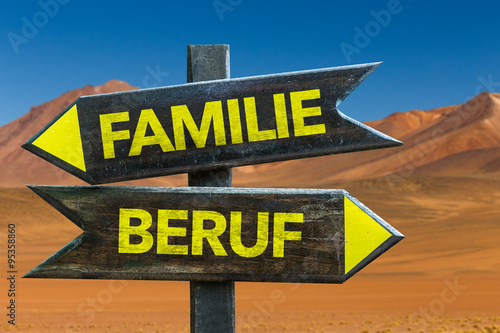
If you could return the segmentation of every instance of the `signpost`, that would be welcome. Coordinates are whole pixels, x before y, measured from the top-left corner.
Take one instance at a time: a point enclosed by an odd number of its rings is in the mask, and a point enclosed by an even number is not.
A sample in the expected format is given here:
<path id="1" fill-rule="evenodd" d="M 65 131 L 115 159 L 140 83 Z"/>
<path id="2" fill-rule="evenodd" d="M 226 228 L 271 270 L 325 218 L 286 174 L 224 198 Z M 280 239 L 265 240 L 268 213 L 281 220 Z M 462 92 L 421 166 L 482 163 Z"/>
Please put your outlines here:
<path id="1" fill-rule="evenodd" d="M 80 97 L 43 129 L 24 144 L 24 148 L 91 184 L 98 184 L 219 168 L 223 168 L 388 147 L 399 146 L 401 142 L 368 127 L 342 114 L 336 108 L 380 63 L 367 64 L 262 76 L 191 83 L 175 86 Z"/>
<path id="2" fill-rule="evenodd" d="M 26 277 L 161 280 L 288 282 L 342 283 L 401 239 L 402 235 L 344 190 L 280 189 L 253 189 L 220 187 L 191 187 L 167 188 L 145 187 L 30 186 L 30 188 L 84 231 L 81 235 L 29 273 Z"/>
<path id="3" fill-rule="evenodd" d="M 190 281 L 190 324 L 192 333 L 229 332 L 235 332 L 235 286 L 234 281 L 213 282 L 205 281 Z M 193 82 L 230 78 L 230 68 L 229 45 L 189 45 L 187 55 L 187 82 Z M 209 171 L 194 172 L 188 173 L 188 186 L 209 186 L 228 187 L 232 186 L 232 168 L 221 168 Z"/>
<path id="4" fill-rule="evenodd" d="M 344 190 L 268 189 L 231 188 L 231 167 L 396 146 L 403 143 L 343 115 L 336 107 L 377 67 L 379 63 L 234 79 L 229 79 L 229 47 L 225 45 L 189 45 L 188 53 L 188 84 L 175 86 L 81 97 L 22 146 L 28 150 L 93 185 L 98 184 L 188 172 L 189 188 L 67 186 L 28 186 L 83 230 L 82 234 L 30 272 L 24 277 L 159 280 L 189 280 L 191 293 L 191 332 L 234 332 L 234 281 L 342 283 L 403 238 L 401 234 Z"/>

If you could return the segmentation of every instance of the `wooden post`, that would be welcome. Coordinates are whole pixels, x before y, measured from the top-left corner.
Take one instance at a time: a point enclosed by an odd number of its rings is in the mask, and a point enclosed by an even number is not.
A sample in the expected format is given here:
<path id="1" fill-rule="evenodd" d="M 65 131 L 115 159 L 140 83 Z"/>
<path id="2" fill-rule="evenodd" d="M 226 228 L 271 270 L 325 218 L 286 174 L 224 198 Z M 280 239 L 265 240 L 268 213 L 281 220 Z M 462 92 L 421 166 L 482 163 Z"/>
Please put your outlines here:
<path id="1" fill-rule="evenodd" d="M 235 302 L 234 281 L 220 282 L 198 282 L 190 281 L 190 290 L 191 332 L 196 333 L 214 332 L 223 333 L 235 331 Z M 230 78 L 229 45 L 189 45 L 187 52 L 187 82 L 193 82 Z M 204 172 L 188 173 L 188 186 L 207 186 L 228 187 L 232 186 L 232 168 L 226 168 Z"/>

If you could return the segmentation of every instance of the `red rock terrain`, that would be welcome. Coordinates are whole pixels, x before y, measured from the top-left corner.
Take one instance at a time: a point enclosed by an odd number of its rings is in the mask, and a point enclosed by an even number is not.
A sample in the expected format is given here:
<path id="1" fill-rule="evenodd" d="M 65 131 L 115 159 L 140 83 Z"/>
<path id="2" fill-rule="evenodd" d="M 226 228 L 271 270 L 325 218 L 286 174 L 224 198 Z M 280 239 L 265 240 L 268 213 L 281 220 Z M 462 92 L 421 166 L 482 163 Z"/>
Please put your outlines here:
<path id="1" fill-rule="evenodd" d="M 500 332 L 500 327 L 500 144 L 500 94 L 483 93 L 464 104 L 425 111 L 418 110 L 395 113 L 384 119 L 366 124 L 405 142 L 402 147 L 235 168 L 233 178 L 234 186 L 344 188 L 405 235 L 405 239 L 342 285 L 304 284 L 236 283 L 236 332 Z M 4 321 L 0 322 L 0 331 L 61 332 L 189 332 L 189 282 L 18 279 L 18 326 L 13 328 Z M 19 147 L 79 96 L 91 94 L 135 89 L 124 82 L 111 81 L 99 87 L 86 86 L 32 109 L 28 114 L 0 128 L 0 210 L 3 214 L 0 225 L 1 255 L 6 258 L 5 238 L 8 223 L 15 223 L 17 228 L 19 276 L 27 272 L 81 233 L 75 225 L 25 187 L 25 183 L 44 184 L 84 184 L 80 180 Z M 185 175 L 121 183 L 171 186 L 188 184 Z M 2 291 L 1 304 L 7 304 L 7 293 Z M 0 283 L 1 290 L 8 290 L 6 280 Z"/>
<path id="2" fill-rule="evenodd" d="M 366 179 L 384 176 L 390 179 L 396 180 L 413 175 L 467 175 L 479 173 L 492 173 L 500 171 L 500 98 L 500 94 L 482 93 L 464 104 L 439 108 L 428 111 L 415 110 L 403 113 L 399 112 L 379 121 L 366 122 L 366 124 L 404 142 L 402 147 L 361 152 L 261 165 L 237 171 L 236 175 L 245 174 L 243 184 L 253 183 L 255 178 L 267 186 L 314 187 L 324 187 L 339 181 Z"/>
<path id="3" fill-rule="evenodd" d="M 433 174 L 454 175 L 461 175 L 499 172 L 500 166 L 500 94 L 491 94 L 484 92 L 462 105 L 443 107 L 427 111 L 416 110 L 395 113 L 384 119 L 366 123 L 370 126 L 404 142 L 402 147 L 299 160 L 243 167 L 234 169 L 234 183 L 239 186 L 324 187 L 334 182 L 388 176 L 397 179 L 411 175 L 429 175 Z M 76 99 L 80 96 L 137 89 L 122 81 L 112 80 L 99 87 L 88 86 L 68 92 L 51 101 L 32 108 L 26 115 L 0 128 L 0 186 L 5 187 L 21 187 L 27 184 L 84 184 L 80 180 L 19 147 Z M 185 175 L 179 175 L 125 183 L 132 185 L 139 184 L 161 186 L 185 185 Z"/>
<path id="4" fill-rule="evenodd" d="M 125 82 L 116 80 L 112 80 L 100 86 L 95 87 L 88 85 L 82 88 L 67 92 L 55 99 L 37 106 L 32 107 L 28 113 L 14 121 L 0 128 L 0 167 L 2 171 L 0 174 L 0 183 L 2 187 L 21 187 L 27 184 L 84 184 L 73 176 L 46 162 L 31 153 L 19 147 L 40 130 L 49 122 L 80 96 L 131 90 L 138 89 Z"/>

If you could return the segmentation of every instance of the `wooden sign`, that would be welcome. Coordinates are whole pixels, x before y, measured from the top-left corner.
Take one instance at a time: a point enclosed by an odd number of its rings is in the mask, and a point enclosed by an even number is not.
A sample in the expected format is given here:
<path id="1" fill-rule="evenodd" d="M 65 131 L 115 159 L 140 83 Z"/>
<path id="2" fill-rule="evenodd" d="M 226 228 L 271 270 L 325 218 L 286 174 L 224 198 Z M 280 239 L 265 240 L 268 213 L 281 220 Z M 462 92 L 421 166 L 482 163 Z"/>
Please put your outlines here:
<path id="1" fill-rule="evenodd" d="M 221 80 L 142 90 L 80 97 L 43 129 L 24 144 L 24 148 L 91 184 L 97 184 L 230 167 L 396 146 L 402 143 L 341 114 L 336 108 L 380 63 L 367 64 L 244 78 Z"/>
<path id="2" fill-rule="evenodd" d="M 135 187 L 35 186 L 28 186 L 35 192 L 71 220 L 85 232 L 31 271 L 24 277 L 159 280 L 304 282 L 342 283 L 404 237 L 397 231 L 344 190 L 270 189 L 259 189 L 203 187 L 177 188 Z"/>

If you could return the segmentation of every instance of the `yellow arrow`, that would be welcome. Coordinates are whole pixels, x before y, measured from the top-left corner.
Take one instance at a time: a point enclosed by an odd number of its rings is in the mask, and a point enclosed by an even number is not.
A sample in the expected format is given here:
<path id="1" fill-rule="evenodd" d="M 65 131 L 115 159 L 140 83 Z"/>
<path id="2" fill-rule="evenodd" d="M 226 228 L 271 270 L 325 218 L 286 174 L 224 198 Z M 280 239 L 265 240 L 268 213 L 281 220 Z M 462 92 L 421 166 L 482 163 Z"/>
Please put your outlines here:
<path id="1" fill-rule="evenodd" d="M 33 145 L 85 172 L 86 171 L 78 117 L 77 107 L 76 104 L 70 109 L 48 128 L 33 142 Z"/>
<path id="2" fill-rule="evenodd" d="M 345 275 L 349 272 L 358 264 L 391 237 L 391 233 L 349 199 L 344 196 L 345 230 Z"/>

